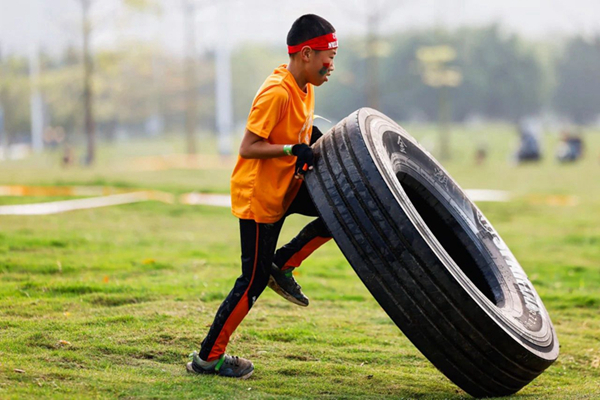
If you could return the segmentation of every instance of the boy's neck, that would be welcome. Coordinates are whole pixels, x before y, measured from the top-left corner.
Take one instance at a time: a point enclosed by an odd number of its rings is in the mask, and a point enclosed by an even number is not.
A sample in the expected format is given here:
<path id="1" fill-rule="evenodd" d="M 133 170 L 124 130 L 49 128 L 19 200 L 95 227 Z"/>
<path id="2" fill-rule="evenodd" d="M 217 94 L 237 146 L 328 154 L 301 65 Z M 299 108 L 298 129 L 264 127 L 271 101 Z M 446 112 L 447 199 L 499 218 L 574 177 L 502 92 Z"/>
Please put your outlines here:
<path id="1" fill-rule="evenodd" d="M 290 58 L 290 61 L 286 69 L 291 73 L 299 87 L 302 91 L 307 92 L 307 86 L 308 82 L 304 75 L 303 65 L 295 60 L 294 58 Z"/>

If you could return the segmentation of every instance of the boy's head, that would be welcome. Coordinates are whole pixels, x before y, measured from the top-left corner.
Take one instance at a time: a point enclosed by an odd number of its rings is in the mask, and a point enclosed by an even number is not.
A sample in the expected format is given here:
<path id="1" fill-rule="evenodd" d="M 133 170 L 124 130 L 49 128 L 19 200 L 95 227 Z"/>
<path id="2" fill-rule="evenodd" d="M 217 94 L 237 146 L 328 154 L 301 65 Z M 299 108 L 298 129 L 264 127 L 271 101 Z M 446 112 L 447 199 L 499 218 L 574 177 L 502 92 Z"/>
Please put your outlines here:
<path id="1" fill-rule="evenodd" d="M 288 52 L 292 61 L 298 63 L 302 66 L 307 81 L 315 86 L 319 86 L 328 80 L 328 77 L 334 69 L 334 65 L 333 60 L 337 52 L 338 43 L 334 27 L 327 21 L 321 17 L 313 14 L 308 14 L 300 17 L 293 24 L 287 36 Z"/>

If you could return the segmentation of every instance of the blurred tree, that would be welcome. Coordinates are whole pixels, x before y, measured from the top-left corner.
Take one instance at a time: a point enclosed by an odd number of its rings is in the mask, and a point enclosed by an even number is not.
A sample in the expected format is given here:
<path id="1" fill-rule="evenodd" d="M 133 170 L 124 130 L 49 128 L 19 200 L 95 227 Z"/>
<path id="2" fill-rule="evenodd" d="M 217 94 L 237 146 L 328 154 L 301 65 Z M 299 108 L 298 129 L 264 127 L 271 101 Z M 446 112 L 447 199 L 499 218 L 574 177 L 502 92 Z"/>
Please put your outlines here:
<path id="1" fill-rule="evenodd" d="M 82 12 L 82 29 L 83 45 L 82 49 L 83 67 L 83 91 L 84 113 L 84 126 L 87 142 L 87 150 L 85 159 L 85 163 L 89 165 L 93 163 L 95 159 L 96 125 L 94 117 L 94 60 L 90 45 L 93 29 L 90 13 L 92 7 L 97 0 L 78 0 L 81 6 Z M 160 12 L 160 4 L 155 0 L 123 0 L 123 4 L 131 9 L 139 12 L 142 11 Z"/>
<path id="2" fill-rule="evenodd" d="M 549 89 L 556 78 L 548 65 L 552 58 L 546 57 L 543 69 L 538 44 L 525 43 L 515 36 L 503 34 L 498 27 L 463 29 L 436 36 L 434 30 L 414 31 L 386 37 L 387 52 L 380 57 L 381 80 L 379 109 L 396 120 L 436 120 L 439 104 L 436 89 L 425 85 L 421 78 L 422 69 L 416 57 L 419 47 L 437 45 L 442 41 L 456 50 L 456 59 L 448 63 L 462 72 L 464 80 L 460 87 L 448 88 L 453 120 L 460 121 L 472 115 L 513 121 L 547 106 Z M 211 52 L 195 60 L 195 83 L 190 87 L 181 71 L 185 68 L 185 60 L 158 46 L 138 40 L 121 39 L 116 47 L 97 51 L 94 56 L 94 117 L 100 134 L 114 132 L 119 125 L 131 132 L 144 132 L 149 119 L 158 112 L 164 119 L 166 130 L 183 129 L 188 111 L 187 93 L 194 92 L 198 96 L 195 119 L 210 128 L 214 128 L 214 88 L 215 70 Z M 599 89 L 600 51 L 597 47 L 600 39 L 590 42 L 573 38 L 557 65 L 559 86 L 554 101 L 556 109 L 581 121 L 590 121 L 597 113 Z M 329 82 L 318 89 L 314 112 L 335 122 L 360 107 L 367 105 L 367 52 L 364 37 L 345 38 L 336 58 L 336 70 Z M 72 46 L 61 57 L 42 56 L 43 71 L 41 86 L 50 124 L 63 127 L 70 135 L 83 127 L 86 122 L 80 108 L 84 82 L 80 51 Z M 232 57 L 234 117 L 236 121 L 245 122 L 255 91 L 274 68 L 287 61 L 287 56 L 279 47 L 249 43 L 234 48 Z M 4 110 L 6 131 L 12 135 L 29 131 L 29 85 L 26 59 L 5 55 L 0 62 L 0 97 Z M 542 44 L 547 54 L 557 45 Z"/>
<path id="3" fill-rule="evenodd" d="M 62 127 L 70 138 L 81 127 L 84 121 L 81 111 L 81 104 L 80 100 L 82 91 L 83 72 L 78 62 L 74 64 L 66 64 L 53 68 L 46 68 L 41 80 L 41 90 L 44 94 L 44 98 L 50 119 L 49 124 Z"/>
<path id="4" fill-rule="evenodd" d="M 554 103 L 557 110 L 567 115 L 578 123 L 584 123 L 591 122 L 600 115 L 600 35 L 590 40 L 579 37 L 575 37 L 568 41 L 564 54 L 558 63 L 557 70 L 557 76 L 558 84 L 555 92 Z"/>
<path id="5" fill-rule="evenodd" d="M 84 125 L 87 142 L 87 151 L 85 159 L 86 165 L 91 165 L 95 159 L 95 126 L 93 110 L 93 88 L 92 84 L 93 76 L 93 60 L 90 47 L 90 39 L 92 30 L 90 18 L 90 10 L 93 0 L 79 0 L 82 8 L 82 29 L 83 45 L 82 49 L 83 59 L 83 90 L 84 112 Z"/>
<path id="6" fill-rule="evenodd" d="M 438 117 L 439 145 L 440 147 L 439 156 L 441 160 L 448 160 L 450 157 L 450 135 L 451 105 L 448 90 L 459 86 L 462 82 L 462 73 L 458 68 L 449 66 L 456 58 L 456 51 L 453 47 L 446 45 L 438 45 L 436 46 L 425 46 L 418 49 L 416 55 L 420 63 L 421 77 L 423 83 L 432 87 L 437 88 L 438 94 Z"/>
<path id="7" fill-rule="evenodd" d="M 183 64 L 182 59 L 161 49 L 154 44 L 149 44 L 136 40 L 120 40 L 118 48 L 98 50 L 94 56 L 94 118 L 98 132 L 103 137 L 109 139 L 120 129 L 133 133 L 147 133 L 149 120 L 158 112 L 164 119 L 166 129 L 183 129 L 186 112 L 186 94 L 188 89 L 181 71 Z M 81 54 L 74 48 L 68 48 L 60 58 L 44 61 L 44 73 L 42 77 L 42 88 L 50 122 L 54 126 L 62 126 L 71 138 L 84 124 L 83 114 L 80 110 L 82 86 Z M 214 102 L 214 65 L 210 55 L 197 60 L 197 66 L 203 73 L 199 74 L 194 91 L 198 94 L 200 103 L 208 105 L 197 110 L 196 118 L 207 126 L 214 126 L 214 114 L 212 106 Z M 158 75 L 155 70 L 156 65 L 160 66 Z"/>
<path id="8" fill-rule="evenodd" d="M 196 23 L 195 19 L 196 15 L 196 5 L 190 0 L 183 0 L 182 9 L 184 18 L 185 50 L 186 57 L 185 68 L 186 96 L 186 112 L 185 123 L 188 155 L 197 153 L 195 132 L 196 128 L 196 114 L 198 106 L 196 89 L 197 85 L 196 48 Z"/>
<path id="9" fill-rule="evenodd" d="M 272 73 L 275 68 L 281 64 L 287 63 L 287 54 L 274 48 L 250 43 L 245 43 L 237 48 L 232 54 L 232 83 L 234 96 L 233 99 L 233 106 L 234 120 L 239 121 L 245 121 L 248 115 L 253 99 L 261 85 L 268 75 Z"/>
<path id="10" fill-rule="evenodd" d="M 460 86 L 449 89 L 453 120 L 459 121 L 475 113 L 489 118 L 514 120 L 539 111 L 543 104 L 544 96 L 544 75 L 534 52 L 529 49 L 515 36 L 504 36 L 496 25 L 488 28 L 464 29 L 454 32 L 446 32 L 438 37 L 443 37 L 443 44 L 437 39 L 433 31 L 425 31 L 393 37 L 394 45 L 391 56 L 386 59 L 383 92 L 382 110 L 397 119 L 420 118 L 434 119 L 438 112 L 438 104 L 436 90 L 423 84 L 419 76 L 420 72 L 416 57 L 418 47 L 442 44 L 451 45 L 457 52 L 457 59 L 448 66 L 459 68 L 463 76 L 463 82 Z"/>
<path id="11" fill-rule="evenodd" d="M 384 60 L 384 71 L 383 80 L 385 84 L 382 91 L 382 112 L 396 119 L 425 119 L 434 120 L 438 113 L 438 97 L 436 89 L 423 83 L 421 76 L 420 64 L 417 58 L 418 48 L 439 44 L 435 39 L 435 30 L 419 31 L 391 38 L 392 48 L 390 56 Z"/>
<path id="12" fill-rule="evenodd" d="M 503 35 L 498 25 L 481 29 L 465 29 L 458 31 L 454 38 L 454 43 L 459 52 L 458 64 L 464 74 L 464 83 L 453 91 L 454 97 L 454 119 L 462 120 L 472 112 L 494 119 L 507 119 L 515 122 L 525 116 L 539 112 L 542 107 L 544 87 L 548 83 L 544 81 L 545 75 L 534 51 L 515 35 Z"/>
<path id="13" fill-rule="evenodd" d="M 163 4 L 162 4 L 161 0 L 123 0 L 124 4 L 129 8 L 134 11 L 146 13 L 150 12 L 157 15 L 161 13 Z"/>
<path id="14" fill-rule="evenodd" d="M 155 87 L 152 83 L 153 76 L 152 59 L 155 51 L 152 47 L 141 44 L 126 43 L 116 50 L 106 50 L 98 52 L 96 64 L 98 68 L 97 75 L 97 85 L 98 103 L 97 116 L 99 121 L 110 131 L 115 129 L 117 125 L 131 127 L 142 125 L 149 117 L 151 113 L 152 102 L 156 95 Z"/>
<path id="15" fill-rule="evenodd" d="M 364 57 L 364 70 L 362 74 L 364 85 L 361 85 L 364 91 L 365 105 L 375 109 L 380 109 L 381 99 L 381 59 L 387 55 L 387 44 L 380 31 L 381 25 L 390 15 L 393 10 L 402 5 L 405 1 L 397 0 L 360 0 L 353 3 L 358 10 L 347 6 L 343 3 L 338 4 L 340 12 L 353 20 L 358 21 L 363 20 L 365 24 L 366 32 L 364 39 L 360 44 L 361 58 Z M 351 48 L 343 44 L 346 49 Z"/>
<path id="16" fill-rule="evenodd" d="M 3 57 L 0 61 L 0 104 L 2 105 L 4 113 L 4 128 L 6 137 L 8 144 L 14 141 L 17 134 L 21 133 L 28 132 L 30 127 L 30 109 L 29 105 L 30 97 L 30 82 L 28 74 L 28 62 L 26 58 L 14 56 Z"/>

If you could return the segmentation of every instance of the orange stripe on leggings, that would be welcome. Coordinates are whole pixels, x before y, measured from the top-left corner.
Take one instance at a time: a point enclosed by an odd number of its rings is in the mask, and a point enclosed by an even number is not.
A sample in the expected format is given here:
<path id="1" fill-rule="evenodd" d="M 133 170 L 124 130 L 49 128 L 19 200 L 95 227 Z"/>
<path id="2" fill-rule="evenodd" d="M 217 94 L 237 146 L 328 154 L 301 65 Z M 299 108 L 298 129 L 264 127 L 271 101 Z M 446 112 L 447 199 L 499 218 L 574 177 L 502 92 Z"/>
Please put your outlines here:
<path id="1" fill-rule="evenodd" d="M 300 250 L 291 257 L 286 263 L 282 270 L 294 267 L 299 267 L 301 263 L 317 249 L 332 238 L 324 237 L 316 237 L 310 241 Z"/>
<path id="2" fill-rule="evenodd" d="M 249 311 L 248 292 L 254 280 L 258 258 L 259 234 L 259 223 L 256 224 L 257 229 L 256 234 L 255 256 L 251 280 L 246 290 L 240 299 L 238 303 L 225 322 L 208 356 L 207 361 L 212 361 L 219 358 L 223 354 L 224 354 L 231 335 L 239 325 Z"/>

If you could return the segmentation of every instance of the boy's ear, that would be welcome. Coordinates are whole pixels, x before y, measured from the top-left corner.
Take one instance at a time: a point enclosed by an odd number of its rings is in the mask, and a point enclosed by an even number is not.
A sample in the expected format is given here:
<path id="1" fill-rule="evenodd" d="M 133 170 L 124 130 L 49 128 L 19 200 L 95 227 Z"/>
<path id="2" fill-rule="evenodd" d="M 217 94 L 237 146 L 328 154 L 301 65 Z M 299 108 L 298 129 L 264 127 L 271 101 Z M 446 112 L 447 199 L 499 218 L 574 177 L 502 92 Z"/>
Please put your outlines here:
<path id="1" fill-rule="evenodd" d="M 300 55 L 303 61 L 308 62 L 313 55 L 313 52 L 311 48 L 307 46 L 304 46 L 300 52 Z"/>

